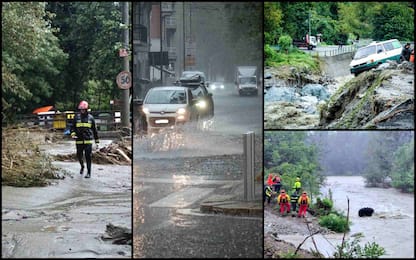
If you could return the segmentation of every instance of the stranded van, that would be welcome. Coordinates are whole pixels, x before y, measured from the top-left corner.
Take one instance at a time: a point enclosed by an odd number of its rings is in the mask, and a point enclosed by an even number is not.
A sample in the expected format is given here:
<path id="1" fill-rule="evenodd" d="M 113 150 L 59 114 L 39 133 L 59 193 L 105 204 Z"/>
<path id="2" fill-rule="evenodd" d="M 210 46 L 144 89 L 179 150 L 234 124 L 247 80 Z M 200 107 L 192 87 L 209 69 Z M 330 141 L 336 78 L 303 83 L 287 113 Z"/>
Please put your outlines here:
<path id="1" fill-rule="evenodd" d="M 350 64 L 350 72 L 356 76 L 360 73 L 367 70 L 374 68 L 388 60 L 393 60 L 400 61 L 401 57 L 402 50 L 402 46 L 397 39 L 394 39 L 386 41 L 378 42 L 374 42 L 367 46 L 358 49 L 353 59 Z"/>

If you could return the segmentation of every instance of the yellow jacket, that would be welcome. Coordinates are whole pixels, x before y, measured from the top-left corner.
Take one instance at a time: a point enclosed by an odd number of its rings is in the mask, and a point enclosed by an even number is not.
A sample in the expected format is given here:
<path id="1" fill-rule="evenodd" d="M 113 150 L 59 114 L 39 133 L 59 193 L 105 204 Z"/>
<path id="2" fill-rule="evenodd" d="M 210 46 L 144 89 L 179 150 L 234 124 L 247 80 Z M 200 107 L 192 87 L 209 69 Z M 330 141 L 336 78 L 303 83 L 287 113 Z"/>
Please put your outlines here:
<path id="1" fill-rule="evenodd" d="M 302 199 L 306 197 L 307 204 L 309 205 L 310 204 L 310 200 L 308 196 L 307 195 L 305 196 L 301 195 L 298 200 L 298 204 L 301 204 L 301 201 L 304 200 Z"/>
<path id="2" fill-rule="evenodd" d="M 278 205 L 279 204 L 281 203 L 282 195 L 283 194 L 279 194 L 277 198 Z M 290 197 L 287 193 L 286 195 L 285 193 L 286 199 L 287 197 L 286 202 L 290 202 Z"/>
<path id="3" fill-rule="evenodd" d="M 293 186 L 293 189 L 300 189 L 301 187 L 301 182 L 300 181 L 296 181 Z"/>

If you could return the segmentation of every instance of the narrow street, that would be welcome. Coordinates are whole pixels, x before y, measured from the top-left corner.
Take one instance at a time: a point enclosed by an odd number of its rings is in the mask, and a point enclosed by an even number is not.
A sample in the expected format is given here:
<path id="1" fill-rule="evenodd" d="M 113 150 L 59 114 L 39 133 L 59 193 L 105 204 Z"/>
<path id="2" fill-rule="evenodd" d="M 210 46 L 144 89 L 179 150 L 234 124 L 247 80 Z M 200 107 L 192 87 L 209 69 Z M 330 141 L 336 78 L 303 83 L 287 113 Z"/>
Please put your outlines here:
<path id="1" fill-rule="evenodd" d="M 181 134 L 183 138 L 177 138 L 180 144 L 171 149 L 149 149 L 148 142 L 149 137 L 134 138 L 133 197 L 133 242 L 134 257 L 238 257 L 261 258 L 263 249 L 263 218 L 259 216 L 237 216 L 200 212 L 200 202 L 236 196 L 241 199 L 244 194 L 242 164 L 243 166 L 243 134 L 251 130 L 256 133 L 256 170 L 261 169 L 262 152 L 260 152 L 262 136 L 258 133 L 261 129 L 261 94 L 257 97 L 239 97 L 229 83 L 226 90 L 214 92 L 215 114 L 211 127 L 203 131 L 185 131 Z M 256 198 L 261 206 L 261 186 L 256 192 Z M 171 138 L 173 134 L 166 133 L 165 136 L 154 136 L 153 138 Z"/>

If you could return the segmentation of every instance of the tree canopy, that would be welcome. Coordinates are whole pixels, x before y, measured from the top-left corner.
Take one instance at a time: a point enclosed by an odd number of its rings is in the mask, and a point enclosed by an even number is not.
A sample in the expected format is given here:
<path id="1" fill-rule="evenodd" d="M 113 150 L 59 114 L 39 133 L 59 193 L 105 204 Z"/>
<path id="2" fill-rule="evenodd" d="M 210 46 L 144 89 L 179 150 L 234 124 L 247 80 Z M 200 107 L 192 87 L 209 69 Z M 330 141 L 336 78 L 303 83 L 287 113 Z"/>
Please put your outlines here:
<path id="1" fill-rule="evenodd" d="M 295 181 L 296 177 L 300 177 L 302 182 L 303 189 L 307 190 L 309 194 L 319 194 L 319 187 L 325 178 L 321 175 L 321 169 L 318 160 L 318 149 L 316 145 L 306 142 L 307 136 L 307 132 L 299 132 L 265 132 L 264 137 L 264 175 L 266 179 L 269 173 L 277 173 L 281 174 L 283 188 L 287 189 L 291 191 L 292 186 Z"/>
<path id="2" fill-rule="evenodd" d="M 121 26 L 121 12 L 118 3 L 112 2 L 2 2 L 2 96 L 3 116 L 5 123 L 13 120 L 15 115 L 29 113 L 38 106 L 53 105 L 59 110 L 73 110 L 81 98 L 89 101 L 93 109 L 104 109 L 109 108 L 109 100 L 120 96 L 114 79 L 122 69 L 122 61 L 118 56 L 122 33 Z"/>
<path id="3" fill-rule="evenodd" d="M 294 39 L 302 39 L 309 31 L 309 24 L 312 35 L 322 34 L 322 40 L 328 44 L 336 44 L 340 41 L 354 40 L 358 38 L 369 38 L 380 41 L 395 38 L 401 41 L 414 41 L 414 4 L 411 2 L 266 2 L 264 6 L 265 44 L 276 44 L 279 37 L 283 34 L 288 34 Z"/>

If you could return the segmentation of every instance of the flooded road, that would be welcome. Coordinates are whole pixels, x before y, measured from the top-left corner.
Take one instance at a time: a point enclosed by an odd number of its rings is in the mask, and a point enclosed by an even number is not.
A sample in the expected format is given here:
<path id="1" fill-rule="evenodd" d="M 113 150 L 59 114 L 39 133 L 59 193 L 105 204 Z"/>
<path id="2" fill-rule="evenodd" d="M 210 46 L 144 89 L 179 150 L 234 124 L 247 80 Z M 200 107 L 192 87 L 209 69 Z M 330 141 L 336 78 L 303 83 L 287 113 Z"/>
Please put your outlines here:
<path id="1" fill-rule="evenodd" d="M 211 127 L 202 131 L 186 130 L 179 135 L 169 134 L 159 135 L 160 139 L 173 138 L 178 142 L 166 147 L 160 142 L 160 149 L 150 149 L 146 140 L 150 137 L 134 138 L 134 191 L 133 195 L 134 219 L 134 257 L 141 258 L 155 257 L 160 258 L 205 258 L 229 258 L 233 257 L 262 258 L 262 234 L 263 218 L 256 216 L 235 216 L 200 212 L 201 203 L 211 200 L 215 201 L 219 198 L 234 198 L 237 194 L 243 197 L 244 191 L 242 174 L 243 156 L 243 134 L 253 130 L 256 134 L 256 169 L 262 169 L 262 137 L 262 124 L 261 95 L 240 97 L 232 84 L 227 84 L 226 89 L 213 92 L 215 114 Z M 256 193 L 260 205 L 262 186 L 258 184 L 259 188 Z"/>
<path id="2" fill-rule="evenodd" d="M 54 165 L 67 172 L 65 179 L 56 181 L 53 185 L 46 187 L 19 188 L 6 186 L 2 186 L 2 257 L 29 257 L 38 258 L 49 257 L 80 258 L 91 257 L 131 257 L 131 245 L 116 245 L 101 239 L 106 232 L 106 225 L 110 224 L 131 229 L 131 166 L 109 165 L 92 164 L 92 179 L 86 179 L 79 174 L 79 162 L 54 162 Z M 50 153 L 55 153 L 63 149 L 61 153 L 74 152 L 73 142 L 66 144 L 51 145 Z"/>
<path id="3" fill-rule="evenodd" d="M 414 256 L 414 194 L 404 194 L 394 189 L 370 188 L 364 187 L 364 179 L 361 177 L 351 177 L 331 176 L 327 178 L 327 186 L 322 189 L 323 194 L 327 193 L 329 187 L 332 191 L 335 208 L 347 213 L 347 195 L 350 200 L 350 219 L 352 222 L 350 234 L 361 232 L 366 236 L 362 239 L 362 243 L 374 241 L 386 249 L 386 255 L 382 257 L 392 257 L 396 258 L 403 257 L 409 258 Z M 370 207 L 374 208 L 375 212 L 373 216 L 368 218 L 360 218 L 358 215 L 358 210 L 363 207 Z"/>

